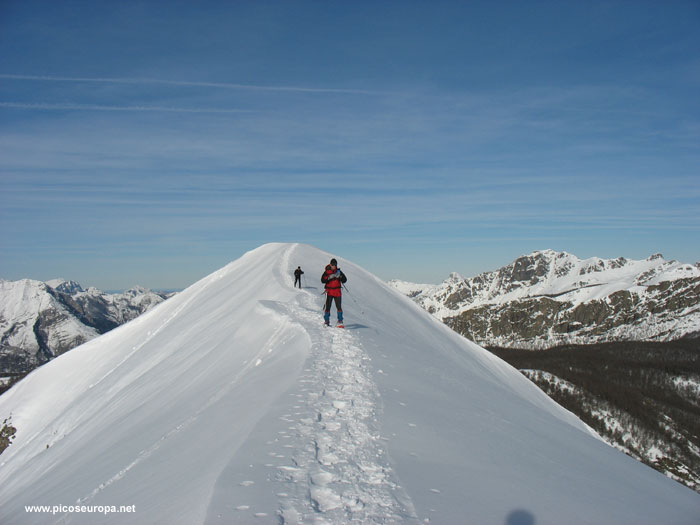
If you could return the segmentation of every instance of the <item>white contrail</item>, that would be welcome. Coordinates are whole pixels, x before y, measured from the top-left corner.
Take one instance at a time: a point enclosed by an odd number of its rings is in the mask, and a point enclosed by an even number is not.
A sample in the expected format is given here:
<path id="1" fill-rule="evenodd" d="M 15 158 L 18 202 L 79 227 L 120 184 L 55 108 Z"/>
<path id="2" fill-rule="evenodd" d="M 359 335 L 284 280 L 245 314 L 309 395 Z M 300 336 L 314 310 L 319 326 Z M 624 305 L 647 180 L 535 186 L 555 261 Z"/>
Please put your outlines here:
<path id="1" fill-rule="evenodd" d="M 366 95 L 384 95 L 388 93 L 367 90 L 332 88 L 317 88 L 293 86 L 270 86 L 212 82 L 183 81 L 143 78 L 97 78 L 75 77 L 42 76 L 10 74 L 0 74 L 0 79 L 66 82 L 84 82 L 130 84 L 157 84 L 177 86 L 204 87 L 228 89 L 273 91 L 284 92 L 319 93 L 328 93 Z"/>
<path id="2" fill-rule="evenodd" d="M 252 112 L 251 110 L 229 109 L 189 108 L 182 108 L 155 106 L 121 106 L 78 104 L 69 103 L 65 104 L 35 103 L 5 102 L 0 100 L 0 107 L 18 109 L 41 110 L 76 110 L 99 111 L 130 111 L 165 112 L 188 113 L 248 113 Z"/>

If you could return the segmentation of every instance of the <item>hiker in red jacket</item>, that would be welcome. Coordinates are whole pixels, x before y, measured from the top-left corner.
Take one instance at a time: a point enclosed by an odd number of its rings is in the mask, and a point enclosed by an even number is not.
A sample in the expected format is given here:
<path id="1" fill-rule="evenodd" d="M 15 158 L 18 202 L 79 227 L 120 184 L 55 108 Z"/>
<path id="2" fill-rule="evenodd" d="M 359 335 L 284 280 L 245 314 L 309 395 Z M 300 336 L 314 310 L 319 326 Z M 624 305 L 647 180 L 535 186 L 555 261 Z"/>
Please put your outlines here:
<path id="1" fill-rule="evenodd" d="M 342 296 L 342 284 L 347 282 L 347 278 L 343 272 L 337 267 L 337 261 L 334 257 L 327 266 L 320 280 L 325 284 L 326 296 L 324 319 L 326 325 L 330 325 L 330 313 L 332 301 L 335 301 L 337 312 L 339 326 L 343 326 L 343 315 L 341 302 Z"/>

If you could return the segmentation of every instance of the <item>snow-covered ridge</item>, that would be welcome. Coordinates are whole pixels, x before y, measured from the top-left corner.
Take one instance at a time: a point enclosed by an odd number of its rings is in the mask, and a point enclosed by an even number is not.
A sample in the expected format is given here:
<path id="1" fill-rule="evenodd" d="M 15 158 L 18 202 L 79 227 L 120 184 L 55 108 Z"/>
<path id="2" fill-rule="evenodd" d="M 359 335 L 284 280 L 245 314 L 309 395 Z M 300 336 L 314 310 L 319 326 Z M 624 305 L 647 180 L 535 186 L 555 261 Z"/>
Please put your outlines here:
<path id="1" fill-rule="evenodd" d="M 401 293 L 409 297 L 414 297 L 420 294 L 425 292 L 427 290 L 435 287 L 434 285 L 413 283 L 405 281 L 398 280 L 393 280 L 389 281 L 389 285 L 396 289 Z"/>
<path id="2" fill-rule="evenodd" d="M 10 416 L 17 435 L 0 457 L 0 523 L 26 520 L 25 505 L 135 505 L 136 515 L 100 515 L 100 522 L 185 523 L 505 523 L 524 516 L 537 523 L 694 523 L 700 513 L 700 496 L 607 446 L 573 415 L 557 405 L 515 369 L 455 333 L 373 275 L 339 256 L 303 244 L 267 244 L 249 253 L 134 320 L 63 355 L 32 373 L 0 398 L 0 421 Z M 324 266 L 335 255 L 348 279 L 344 305 L 347 330 L 322 327 L 320 281 L 301 291 L 292 287 L 291 271 L 299 264 L 310 274 Z M 95 515 L 65 514 L 50 517 L 54 523 L 95 523 Z"/>
<path id="3" fill-rule="evenodd" d="M 571 342 L 581 343 L 620 339 L 674 339 L 700 331 L 700 265 L 665 260 L 660 253 L 643 260 L 589 258 L 582 259 L 567 253 L 544 249 L 521 257 L 501 269 L 469 278 L 458 278 L 453 274 L 441 284 L 424 286 L 394 281 L 388 283 L 408 295 L 437 318 L 460 327 L 460 332 L 482 343 L 508 346 L 533 344 L 541 346 Z M 514 324 L 504 317 L 519 316 L 520 312 L 529 317 L 523 325 Z M 608 326 L 601 328 L 600 315 L 616 319 L 608 319 Z"/>

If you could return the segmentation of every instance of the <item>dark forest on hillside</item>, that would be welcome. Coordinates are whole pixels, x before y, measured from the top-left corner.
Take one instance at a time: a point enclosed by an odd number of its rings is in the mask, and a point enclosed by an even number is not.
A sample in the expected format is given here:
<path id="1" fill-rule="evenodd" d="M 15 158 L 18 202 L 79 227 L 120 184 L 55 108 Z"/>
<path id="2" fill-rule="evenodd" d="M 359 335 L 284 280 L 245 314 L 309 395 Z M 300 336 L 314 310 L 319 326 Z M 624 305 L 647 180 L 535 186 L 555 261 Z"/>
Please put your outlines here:
<path id="1" fill-rule="evenodd" d="M 544 350 L 489 348 L 490 351 L 522 371 L 551 397 L 591 426 L 609 442 L 634 457 L 682 482 L 697 491 L 700 487 L 700 339 L 666 342 L 621 342 L 587 345 L 566 345 Z M 555 378 L 566 381 L 569 385 L 564 385 Z"/>

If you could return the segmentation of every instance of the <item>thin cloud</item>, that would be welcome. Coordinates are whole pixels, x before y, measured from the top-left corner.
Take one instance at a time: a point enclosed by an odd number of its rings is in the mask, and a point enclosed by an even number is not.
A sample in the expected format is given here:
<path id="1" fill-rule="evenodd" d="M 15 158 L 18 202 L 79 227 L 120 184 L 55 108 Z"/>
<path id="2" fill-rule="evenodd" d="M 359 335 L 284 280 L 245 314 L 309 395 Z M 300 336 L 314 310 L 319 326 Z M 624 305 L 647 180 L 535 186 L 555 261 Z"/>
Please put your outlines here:
<path id="1" fill-rule="evenodd" d="M 147 112 L 200 113 L 228 114 L 233 113 L 249 113 L 253 112 L 252 110 L 234 109 L 202 108 L 183 108 L 156 106 L 124 106 L 102 105 L 80 104 L 25 103 L 11 102 L 6 102 L 0 101 L 0 107 L 15 109 L 40 110 L 70 110 L 93 111 L 124 111 Z"/>
<path id="2" fill-rule="evenodd" d="M 367 95 L 384 95 L 389 94 L 384 92 L 368 90 L 336 88 L 324 88 L 293 86 L 270 86 L 213 82 L 189 81 L 180 81 L 146 78 L 98 78 L 76 77 L 42 76 L 9 74 L 0 74 L 0 78 L 11 80 L 23 80 L 65 82 L 83 82 L 125 84 L 153 84 L 192 87 L 204 87 L 224 89 L 270 91 L 310 93 L 325 93 Z"/>

